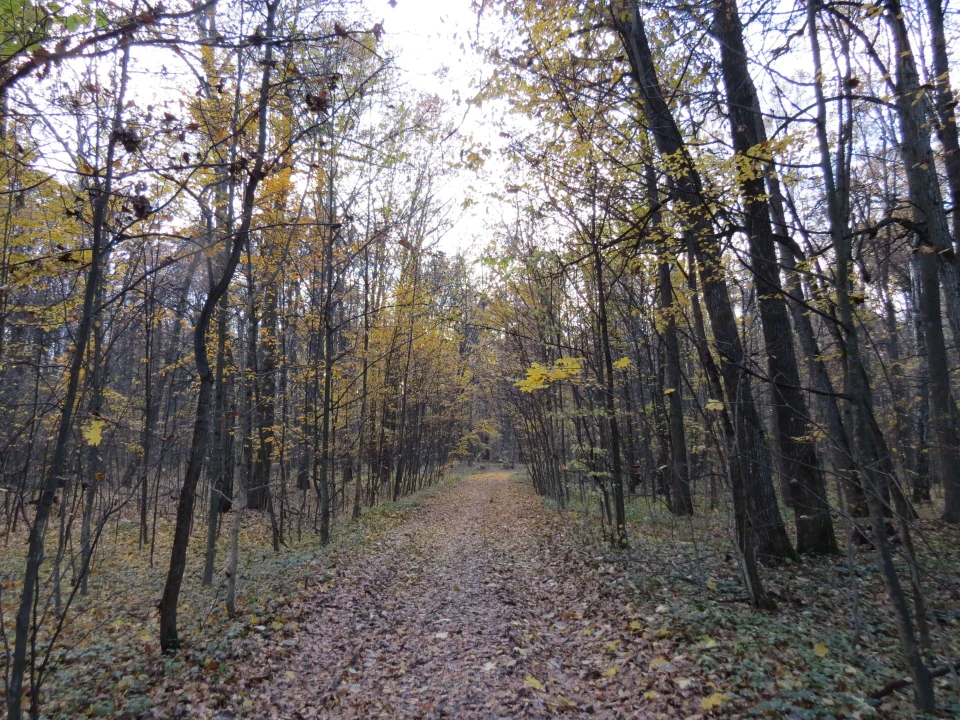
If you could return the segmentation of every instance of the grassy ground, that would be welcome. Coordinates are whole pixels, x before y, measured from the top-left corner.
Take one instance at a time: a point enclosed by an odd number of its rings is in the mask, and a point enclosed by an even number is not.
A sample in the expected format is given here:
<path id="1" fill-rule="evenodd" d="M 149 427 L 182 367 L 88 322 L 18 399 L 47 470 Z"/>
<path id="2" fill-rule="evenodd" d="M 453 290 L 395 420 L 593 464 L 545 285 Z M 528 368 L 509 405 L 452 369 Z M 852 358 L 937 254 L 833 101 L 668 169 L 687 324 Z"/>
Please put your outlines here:
<path id="1" fill-rule="evenodd" d="M 915 718 L 909 687 L 879 700 L 870 699 L 870 693 L 907 676 L 900 653 L 898 636 L 872 548 L 859 545 L 843 546 L 838 557 L 805 558 L 801 564 L 761 570 L 765 588 L 779 604 L 777 613 L 755 612 L 747 606 L 726 510 L 698 507 L 694 518 L 675 518 L 661 502 L 634 496 L 626 504 L 631 548 L 615 560 L 622 564 L 636 590 L 638 613 L 660 625 L 650 640 L 670 643 L 675 655 L 696 658 L 703 671 L 717 673 L 746 697 L 754 697 L 756 715 L 793 718 L 859 717 Z M 941 523 L 933 507 L 921 507 L 914 540 L 921 558 L 924 596 L 932 625 L 928 664 L 937 668 L 960 654 L 960 529 Z M 601 497 L 589 492 L 585 498 L 573 497 L 565 514 L 608 557 L 599 522 Z M 943 717 L 960 717 L 960 694 L 951 677 L 936 680 Z M 909 592 L 909 577 L 901 561 L 901 579 Z M 721 647 L 722 655 L 702 653 L 703 648 Z M 837 526 L 842 542 L 846 528 Z"/>
<path id="2" fill-rule="evenodd" d="M 147 693 L 160 676 L 190 678 L 227 672 L 232 645 L 247 633 L 275 633 L 295 620 L 288 611 L 300 596 L 330 582 L 326 570 L 339 552 L 365 542 L 398 523 L 422 501 L 461 479 L 468 469 L 458 467 L 440 483 L 414 495 L 364 511 L 360 520 L 354 523 L 347 518 L 333 525 L 331 544 L 324 548 L 312 534 L 274 554 L 268 525 L 260 514 L 246 513 L 240 541 L 237 616 L 229 617 L 223 604 L 227 580 L 221 571 L 211 587 L 201 587 L 205 526 L 196 522 L 191 540 L 179 612 L 180 637 L 185 648 L 174 658 L 161 658 L 158 653 L 157 608 L 166 574 L 173 529 L 172 523 L 164 518 L 158 522 L 155 561 L 151 567 L 148 549 L 139 548 L 137 523 L 123 518 L 109 526 L 100 541 L 89 578 L 90 594 L 73 600 L 61 633 L 51 648 L 41 694 L 44 718 L 106 717 L 138 717 L 154 705 Z M 13 621 L 24 564 L 25 532 L 12 537 L 0 555 L 0 603 L 5 637 L 12 648 Z M 57 533 L 54 526 L 48 534 L 48 553 L 40 574 L 44 581 L 39 607 L 52 609 L 50 577 Z M 44 662 L 54 623 L 49 617 L 43 622 L 37 649 L 39 663 Z M 228 558 L 229 524 L 233 516 L 228 513 L 218 547 L 217 568 L 225 567 Z M 69 576 L 64 582 L 63 598 L 71 591 Z M 5 671 L 4 656 L 0 654 L 0 671 Z"/>

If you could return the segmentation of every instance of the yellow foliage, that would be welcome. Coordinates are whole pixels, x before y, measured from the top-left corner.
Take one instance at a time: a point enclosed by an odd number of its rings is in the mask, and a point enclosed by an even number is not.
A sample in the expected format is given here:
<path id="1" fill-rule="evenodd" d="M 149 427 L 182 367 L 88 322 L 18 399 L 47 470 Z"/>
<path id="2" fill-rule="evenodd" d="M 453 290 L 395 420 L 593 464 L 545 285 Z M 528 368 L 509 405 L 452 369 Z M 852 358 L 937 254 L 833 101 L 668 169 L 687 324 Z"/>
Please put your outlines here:
<path id="1" fill-rule="evenodd" d="M 87 444 L 93 446 L 98 446 L 102 440 L 102 430 L 107 424 L 104 420 L 93 418 L 84 423 L 82 430 L 82 435 Z"/>
<path id="2" fill-rule="evenodd" d="M 582 370 L 582 359 L 569 357 L 558 359 L 551 368 L 535 362 L 526 372 L 526 378 L 516 382 L 515 386 L 524 392 L 530 392 L 548 387 L 551 382 L 570 380 L 579 376 Z"/>
<path id="3" fill-rule="evenodd" d="M 544 691 L 544 687 L 541 682 L 531 675 L 527 675 L 524 681 L 524 685 L 537 691 L 542 692 Z"/>

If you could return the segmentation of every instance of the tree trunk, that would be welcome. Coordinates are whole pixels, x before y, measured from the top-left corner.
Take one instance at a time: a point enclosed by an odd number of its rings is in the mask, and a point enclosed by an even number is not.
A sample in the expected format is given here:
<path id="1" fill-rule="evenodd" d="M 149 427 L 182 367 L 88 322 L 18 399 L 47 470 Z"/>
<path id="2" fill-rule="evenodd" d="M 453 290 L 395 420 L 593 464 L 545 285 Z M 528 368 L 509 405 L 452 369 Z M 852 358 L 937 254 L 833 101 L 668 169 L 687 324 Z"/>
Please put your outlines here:
<path id="1" fill-rule="evenodd" d="M 902 650 L 913 680 L 914 700 L 918 710 L 931 713 L 935 708 L 934 690 L 930 674 L 920 653 L 912 621 L 888 539 L 882 503 L 883 482 L 876 468 L 873 441 L 873 420 L 871 392 L 860 356 L 858 332 L 850 298 L 850 267 L 852 262 L 849 230 L 846 226 L 832 166 L 826 125 L 827 107 L 822 83 L 815 83 L 816 111 L 816 133 L 832 242 L 836 258 L 836 295 L 840 326 L 846 345 L 846 380 L 851 407 L 854 446 L 857 462 L 866 484 L 866 493 L 873 530 L 874 546 L 895 617 Z M 810 38 L 815 77 L 823 77 L 817 24 L 818 2 L 808 2 L 807 7 L 807 28 Z"/>
<path id="2" fill-rule="evenodd" d="M 108 206 L 113 186 L 113 169 L 117 140 L 116 133 L 111 133 L 107 146 L 102 184 L 98 175 L 96 192 L 91 192 L 91 202 L 93 206 L 91 254 L 77 332 L 74 338 L 74 348 L 68 373 L 52 458 L 44 478 L 37 504 L 36 514 L 29 535 L 25 570 L 15 623 L 13 655 L 9 663 L 9 677 L 6 695 L 9 720 L 20 720 L 23 684 L 31 623 L 31 617 L 44 550 L 43 543 L 45 530 L 66 463 L 71 429 L 87 345 L 94 321 L 96 292 L 100 282 L 105 256 Z M 120 128 L 128 78 L 129 46 L 123 52 L 119 84 L 112 127 Z"/>
<path id="3" fill-rule="evenodd" d="M 930 502 L 929 451 L 928 431 L 929 419 L 929 382 L 923 363 L 919 366 L 923 369 L 915 377 L 917 401 L 915 426 L 914 431 L 915 437 L 908 464 L 909 471 L 912 475 L 912 498 L 914 502 Z M 917 253 L 910 257 L 911 297 L 909 312 L 914 342 L 914 352 L 919 355 L 925 346 L 925 342 L 919 298 L 920 293 L 918 259 Z"/>
<path id="4" fill-rule="evenodd" d="M 370 332 L 369 323 L 369 249 L 365 247 L 363 251 L 364 258 L 363 275 L 363 324 L 361 387 L 361 404 L 359 422 L 358 451 L 358 464 L 352 513 L 352 517 L 355 521 L 361 517 L 361 499 L 364 459 L 367 454 L 365 445 L 368 404 L 368 378 L 369 364 L 368 360 Z"/>
<path id="5" fill-rule="evenodd" d="M 86 451 L 86 482 L 81 486 L 84 492 L 81 528 L 81 561 L 80 596 L 87 596 L 89 572 L 92 558 L 92 536 L 93 514 L 99 483 L 103 475 L 101 471 L 102 463 L 99 447 L 103 439 L 95 443 L 88 440 Z M 93 336 L 92 358 L 89 365 L 91 394 L 88 414 L 89 422 L 103 422 L 99 420 L 102 409 L 104 380 L 103 332 L 98 321 L 92 330 Z M 95 302 L 98 307 L 102 302 L 102 285 L 97 289 Z"/>
<path id="6" fill-rule="evenodd" d="M 862 486 L 859 479 L 848 434 L 844 425 L 838 402 L 838 396 L 825 364 L 809 313 L 808 302 L 800 276 L 796 268 L 796 261 L 804 259 L 795 255 L 801 249 L 792 242 L 781 242 L 779 256 L 786 278 L 786 291 L 790 300 L 787 304 L 806 360 L 810 381 L 814 389 L 818 391 L 828 436 L 826 441 L 833 470 L 838 476 L 841 490 L 845 495 L 847 512 L 853 517 L 865 517 L 868 513 Z M 788 239 L 781 187 L 779 181 L 772 173 L 767 173 L 771 207 L 776 224 L 784 235 L 784 241 Z"/>
<path id="7" fill-rule="evenodd" d="M 672 178 L 678 199 L 689 208 L 692 216 L 684 233 L 686 241 L 695 249 L 707 311 L 710 317 L 716 347 L 721 359 L 721 370 L 727 404 L 733 414 L 736 444 L 731 462 L 738 464 L 740 469 L 731 468 L 731 478 L 743 482 L 742 493 L 759 555 L 770 563 L 796 557 L 785 530 L 772 482 L 769 451 L 764 436 L 763 426 L 753 398 L 750 379 L 745 367 L 746 358 L 738 332 L 721 261 L 721 250 L 710 226 L 703 198 L 701 179 L 694 168 L 675 120 L 660 87 L 642 19 L 635 6 L 629 23 L 614 16 L 614 22 L 621 37 L 641 92 L 646 119 L 661 156 L 674 158 Z"/>
<path id="8" fill-rule="evenodd" d="M 935 103 L 938 120 L 937 133 L 944 152 L 944 164 L 951 197 L 953 224 L 954 252 L 960 252 L 960 140 L 956 123 L 956 99 L 951 85 L 950 72 L 950 64 L 944 25 L 943 0 L 925 0 L 930 31 L 934 82 L 936 90 Z M 960 338 L 955 337 L 954 342 L 960 342 Z"/>
<path id="9" fill-rule="evenodd" d="M 953 261 L 952 244 L 932 152 L 927 119 L 923 104 L 916 101 L 922 92 L 902 10 L 897 0 L 890 0 L 887 18 L 894 36 L 897 59 L 897 108 L 902 138 L 901 149 L 915 220 L 920 230 L 918 234 L 920 309 L 923 325 L 931 405 L 931 421 L 936 439 L 938 468 L 944 488 L 945 504 L 943 519 L 950 523 L 960 523 L 960 435 L 957 428 L 958 411 L 951 392 L 950 371 L 941 313 L 940 277 L 948 294 L 946 306 L 949 317 L 953 305 L 960 300 L 960 288 L 957 284 L 957 269 Z"/>
<path id="10" fill-rule="evenodd" d="M 605 368 L 604 378 L 605 386 L 604 398 L 608 429 L 610 436 L 610 446 L 612 474 L 612 485 L 614 505 L 614 542 L 616 547 L 623 549 L 628 548 L 628 539 L 626 523 L 623 484 L 622 462 L 620 448 L 621 443 L 615 403 L 615 387 L 607 311 L 606 289 L 604 285 L 603 270 L 603 262 L 598 240 L 594 237 L 591 241 L 598 302 L 598 317 L 601 341 L 602 361 Z"/>
<path id="11" fill-rule="evenodd" d="M 806 403 L 801 390 L 793 338 L 781 285 L 769 205 L 767 201 L 762 166 L 767 162 L 761 145 L 766 141 L 762 118 L 758 114 L 759 100 L 749 69 L 736 0 L 722 0 L 714 4 L 714 28 L 721 50 L 721 66 L 727 93 L 727 103 L 734 149 L 745 167 L 738 174 L 745 211 L 744 220 L 763 331 L 769 376 L 773 393 L 781 472 L 786 475 L 796 519 L 797 548 L 800 553 L 838 553 L 824 481 L 817 455 Z"/>
<path id="12" fill-rule="evenodd" d="M 660 305 L 665 320 L 662 335 L 665 348 L 665 382 L 667 395 L 669 438 L 671 457 L 671 475 L 672 497 L 671 510 L 675 515 L 684 516 L 693 515 L 685 428 L 683 413 L 683 395 L 679 345 L 678 340 L 670 262 L 660 262 L 658 266 Z"/>
<path id="13" fill-rule="evenodd" d="M 268 104 L 271 88 L 270 80 L 273 51 L 273 44 L 268 41 L 265 45 L 263 68 L 258 99 L 258 138 L 254 164 L 246 183 L 242 204 L 242 217 L 240 226 L 232 239 L 232 246 L 220 279 L 209 292 L 200 311 L 194 331 L 194 353 L 199 383 L 197 403 L 190 452 L 178 503 L 175 528 L 169 568 L 159 609 L 160 617 L 160 645 L 163 652 L 175 652 L 180 646 L 177 628 L 177 608 L 185 566 L 197 486 L 203 464 L 209 433 L 209 413 L 213 382 L 213 377 L 207 356 L 206 334 L 214 308 L 229 286 L 249 239 L 257 188 L 263 175 L 266 146 Z M 267 4 L 266 38 L 272 38 L 277 7 L 280 0 L 273 0 Z"/>

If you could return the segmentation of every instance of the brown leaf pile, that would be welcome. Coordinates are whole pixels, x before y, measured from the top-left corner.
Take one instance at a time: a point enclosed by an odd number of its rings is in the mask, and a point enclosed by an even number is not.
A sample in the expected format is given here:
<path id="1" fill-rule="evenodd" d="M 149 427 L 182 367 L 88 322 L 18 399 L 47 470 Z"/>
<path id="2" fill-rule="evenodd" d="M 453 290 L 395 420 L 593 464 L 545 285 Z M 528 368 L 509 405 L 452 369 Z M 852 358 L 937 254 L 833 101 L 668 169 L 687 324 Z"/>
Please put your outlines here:
<path id="1" fill-rule="evenodd" d="M 243 641 L 228 696 L 221 691 L 216 707 L 192 707 L 192 717 L 360 718 L 645 717 L 665 712 L 687 718 L 726 703 L 717 688 L 696 678 L 670 678 L 671 664 L 683 658 L 661 658 L 642 621 L 629 618 L 631 591 L 615 568 L 594 557 L 569 531 L 561 516 L 544 509 L 531 491 L 508 481 L 507 473 L 489 473 L 470 477 L 431 501 L 407 522 L 380 534 L 369 546 L 336 556 L 332 577 L 302 601 L 297 622 L 290 621 L 282 633 L 253 635 Z"/>

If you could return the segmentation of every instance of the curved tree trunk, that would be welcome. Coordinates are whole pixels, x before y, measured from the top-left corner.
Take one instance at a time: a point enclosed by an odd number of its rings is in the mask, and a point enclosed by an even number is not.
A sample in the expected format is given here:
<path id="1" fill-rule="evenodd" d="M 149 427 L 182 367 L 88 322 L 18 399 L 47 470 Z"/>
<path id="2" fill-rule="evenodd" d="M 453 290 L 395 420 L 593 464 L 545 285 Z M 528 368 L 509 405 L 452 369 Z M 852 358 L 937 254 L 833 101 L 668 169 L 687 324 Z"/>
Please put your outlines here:
<path id="1" fill-rule="evenodd" d="M 769 377 L 773 390 L 778 445 L 780 449 L 780 470 L 786 477 L 796 518 L 797 548 L 799 552 L 835 554 L 837 549 L 824 480 L 819 463 L 805 399 L 802 394 L 793 338 L 782 290 L 770 212 L 762 169 L 767 160 L 763 146 L 766 141 L 757 93 L 749 71 L 740 18 L 735 0 L 723 0 L 714 4 L 714 31 L 721 47 L 721 67 L 727 92 L 727 103 L 734 148 L 744 167 L 738 174 L 745 211 L 744 220 L 763 331 Z"/>
<path id="2" fill-rule="evenodd" d="M 663 97 L 642 19 L 635 7 L 628 23 L 615 15 L 614 22 L 623 42 L 641 92 L 646 119 L 660 155 L 672 157 L 672 177 L 678 200 L 689 208 L 691 217 L 683 235 L 696 252 L 704 298 L 713 331 L 715 346 L 720 356 L 720 370 L 724 384 L 724 396 L 732 415 L 736 444 L 731 462 L 739 467 L 731 469 L 731 477 L 743 481 L 742 495 L 757 546 L 757 555 L 768 562 L 778 562 L 796 556 L 784 527 L 771 477 L 771 461 L 760 416 L 755 403 L 744 352 L 723 271 L 720 246 L 713 233 L 704 201 L 701 179 L 695 169 L 673 115 Z"/>
<path id="3" fill-rule="evenodd" d="M 213 376 L 207 356 L 206 333 L 215 307 L 228 288 L 248 242 L 258 185 L 263 176 L 266 145 L 267 121 L 273 46 L 267 42 L 258 99 L 258 136 L 256 158 L 245 187 L 242 203 L 242 217 L 240 226 L 232 239 L 232 246 L 219 280 L 210 291 L 201 308 L 194 331 L 194 353 L 199 381 L 198 396 L 190 452 L 178 503 L 173 544 L 168 572 L 160 605 L 160 645 L 163 652 L 175 652 L 180 645 L 177 627 L 177 607 L 184 573 L 197 486 L 203 465 L 209 434 L 209 413 L 213 384 Z M 279 0 L 273 0 L 267 4 L 266 37 L 273 37 L 275 18 Z"/>

